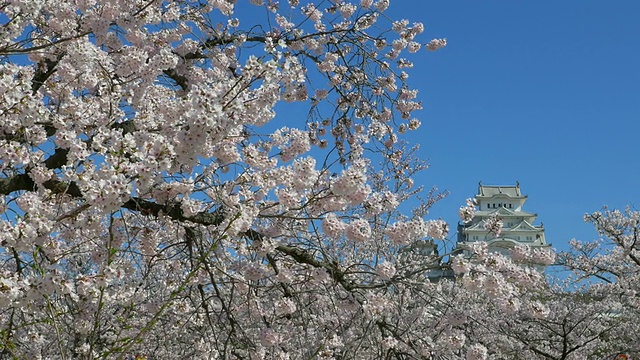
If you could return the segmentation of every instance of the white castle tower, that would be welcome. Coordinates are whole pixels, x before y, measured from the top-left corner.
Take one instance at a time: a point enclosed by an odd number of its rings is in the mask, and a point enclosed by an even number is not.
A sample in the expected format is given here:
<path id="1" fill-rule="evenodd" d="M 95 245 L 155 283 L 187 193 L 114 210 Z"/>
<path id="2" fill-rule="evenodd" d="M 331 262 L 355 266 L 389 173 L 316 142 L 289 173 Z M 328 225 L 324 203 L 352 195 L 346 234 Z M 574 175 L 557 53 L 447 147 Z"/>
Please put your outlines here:
<path id="1" fill-rule="evenodd" d="M 457 244 L 465 256 L 470 256 L 467 245 L 477 241 L 484 241 L 488 243 L 489 251 L 498 252 L 509 256 L 509 249 L 518 244 L 528 245 L 532 247 L 551 247 L 546 242 L 543 225 L 533 225 L 538 214 L 523 211 L 523 206 L 527 199 L 526 195 L 521 194 L 519 182 L 514 186 L 490 186 L 479 183 L 478 192 L 475 197 L 477 208 L 475 215 L 469 223 L 458 223 Z M 492 216 L 496 216 L 502 220 L 503 224 L 501 231 L 497 236 L 485 229 L 485 221 Z"/>

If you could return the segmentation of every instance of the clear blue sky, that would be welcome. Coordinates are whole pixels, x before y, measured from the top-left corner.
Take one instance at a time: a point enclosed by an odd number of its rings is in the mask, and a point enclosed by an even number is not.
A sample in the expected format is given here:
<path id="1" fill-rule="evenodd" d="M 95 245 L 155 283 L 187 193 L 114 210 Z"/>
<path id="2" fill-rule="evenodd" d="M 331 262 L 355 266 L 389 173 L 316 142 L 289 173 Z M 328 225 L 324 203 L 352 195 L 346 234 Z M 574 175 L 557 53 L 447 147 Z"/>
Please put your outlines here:
<path id="1" fill-rule="evenodd" d="M 538 213 L 538 222 L 544 222 L 548 240 L 557 249 L 567 249 L 570 238 L 589 240 L 599 237 L 591 226 L 582 222 L 583 214 L 601 209 L 603 205 L 620 208 L 630 205 L 640 209 L 640 153 L 637 148 L 640 132 L 640 1 L 550 1 L 443 1 L 398 0 L 391 2 L 391 16 L 424 22 L 426 30 L 425 42 L 434 37 L 446 37 L 450 45 L 435 53 L 421 52 L 412 73 L 411 83 L 418 88 L 425 108 L 419 115 L 424 125 L 412 141 L 420 141 L 423 156 L 430 159 L 432 166 L 416 183 L 430 187 L 434 185 L 451 192 L 450 196 L 435 206 L 431 214 L 456 224 L 458 207 L 475 194 L 479 179 L 485 184 L 512 184 L 519 180 L 524 194 L 529 195 L 527 210 Z"/>

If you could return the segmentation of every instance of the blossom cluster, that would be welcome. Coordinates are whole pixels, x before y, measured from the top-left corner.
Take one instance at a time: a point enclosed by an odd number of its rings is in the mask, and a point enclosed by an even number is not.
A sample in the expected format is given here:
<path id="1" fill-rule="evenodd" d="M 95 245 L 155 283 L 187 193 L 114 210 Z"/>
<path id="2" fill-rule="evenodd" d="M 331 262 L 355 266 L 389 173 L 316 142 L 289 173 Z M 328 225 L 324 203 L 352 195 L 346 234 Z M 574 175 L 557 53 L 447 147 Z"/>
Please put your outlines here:
<path id="1" fill-rule="evenodd" d="M 515 261 L 532 264 L 550 265 L 554 264 L 556 258 L 556 254 L 552 249 L 544 248 L 532 248 L 526 245 L 516 245 L 510 250 L 511 258 Z"/>
<path id="2" fill-rule="evenodd" d="M 488 231 L 489 233 L 494 235 L 497 236 L 501 233 L 503 225 L 503 220 L 497 214 L 493 214 L 484 221 L 484 229 Z"/>
<path id="3" fill-rule="evenodd" d="M 465 223 L 467 223 L 471 221 L 475 215 L 477 203 L 476 203 L 475 199 L 470 198 L 466 200 L 466 205 L 462 207 L 460 207 L 458 214 L 460 219 Z"/>

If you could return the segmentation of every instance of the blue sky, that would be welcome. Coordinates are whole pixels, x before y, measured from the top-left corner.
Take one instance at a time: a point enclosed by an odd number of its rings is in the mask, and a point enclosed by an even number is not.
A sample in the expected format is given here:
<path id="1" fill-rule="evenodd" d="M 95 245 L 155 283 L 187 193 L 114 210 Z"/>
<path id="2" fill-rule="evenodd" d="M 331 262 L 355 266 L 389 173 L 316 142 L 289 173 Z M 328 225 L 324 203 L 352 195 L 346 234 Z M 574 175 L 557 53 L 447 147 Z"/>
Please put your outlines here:
<path id="1" fill-rule="evenodd" d="M 640 1 L 587 1 L 441 1 L 397 0 L 392 2 L 389 15 L 425 23 L 424 43 L 433 37 L 446 37 L 449 45 L 437 53 L 420 52 L 409 81 L 419 89 L 425 108 L 419 115 L 423 123 L 420 133 L 410 140 L 420 142 L 422 154 L 433 165 L 415 183 L 430 187 L 434 185 L 451 192 L 450 196 L 436 205 L 431 214 L 456 224 L 458 207 L 475 194 L 480 180 L 485 184 L 513 184 L 518 180 L 524 193 L 530 196 L 525 208 L 539 214 L 538 221 L 544 223 L 548 240 L 557 249 L 566 250 L 570 239 L 592 240 L 598 236 L 591 226 L 582 222 L 584 213 L 600 210 L 605 204 L 618 209 L 630 205 L 640 209 L 640 153 L 636 146 L 640 132 Z"/>

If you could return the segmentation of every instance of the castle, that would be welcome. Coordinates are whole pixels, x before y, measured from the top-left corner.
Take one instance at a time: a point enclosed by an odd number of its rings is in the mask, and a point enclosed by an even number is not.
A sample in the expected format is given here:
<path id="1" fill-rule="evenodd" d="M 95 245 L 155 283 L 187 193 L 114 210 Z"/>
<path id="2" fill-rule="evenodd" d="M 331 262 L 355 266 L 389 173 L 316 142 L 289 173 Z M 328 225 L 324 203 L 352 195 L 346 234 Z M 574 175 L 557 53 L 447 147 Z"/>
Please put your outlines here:
<path id="1" fill-rule="evenodd" d="M 528 197 L 522 194 L 519 183 L 514 186 L 504 186 L 484 185 L 479 182 L 478 191 L 475 197 L 477 208 L 475 215 L 471 221 L 467 223 L 459 222 L 457 236 L 457 248 L 462 249 L 464 256 L 470 256 L 467 249 L 470 244 L 477 241 L 486 241 L 490 251 L 509 255 L 509 249 L 518 244 L 528 245 L 533 248 L 540 247 L 547 248 L 551 246 L 546 243 L 544 228 L 542 224 L 538 225 L 534 224 L 537 214 L 524 211 L 523 207 Z M 485 229 L 485 225 L 489 218 L 495 216 L 502 220 L 502 228 L 498 235 Z"/>
<path id="2" fill-rule="evenodd" d="M 482 241 L 486 242 L 490 252 L 497 252 L 510 257 L 510 249 L 517 245 L 527 245 L 533 248 L 549 248 L 545 238 L 544 225 L 534 225 L 537 214 L 524 211 L 523 207 L 528 197 L 521 193 L 520 184 L 506 186 L 486 185 L 479 183 L 478 192 L 475 196 L 476 212 L 470 222 L 458 222 L 456 247 L 451 252 L 453 256 L 462 254 L 465 258 L 473 258 L 469 246 L 475 242 Z M 428 261 L 433 261 L 433 266 L 426 276 L 434 282 L 444 278 L 455 278 L 452 271 L 447 265 L 439 262 L 443 259 L 438 256 L 437 246 L 432 239 L 418 244 L 414 244 L 406 249 L 423 256 Z M 501 219 L 502 226 L 498 234 L 485 229 L 485 225 L 492 216 Z M 543 266 L 537 267 L 541 271 L 545 270 Z"/>

